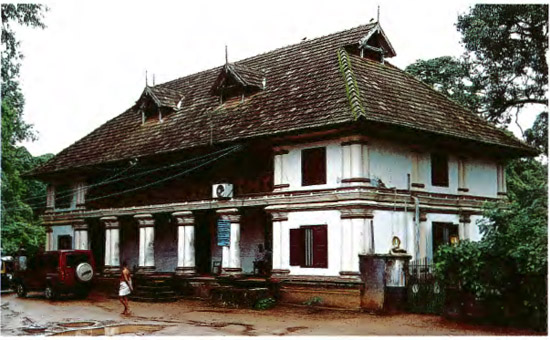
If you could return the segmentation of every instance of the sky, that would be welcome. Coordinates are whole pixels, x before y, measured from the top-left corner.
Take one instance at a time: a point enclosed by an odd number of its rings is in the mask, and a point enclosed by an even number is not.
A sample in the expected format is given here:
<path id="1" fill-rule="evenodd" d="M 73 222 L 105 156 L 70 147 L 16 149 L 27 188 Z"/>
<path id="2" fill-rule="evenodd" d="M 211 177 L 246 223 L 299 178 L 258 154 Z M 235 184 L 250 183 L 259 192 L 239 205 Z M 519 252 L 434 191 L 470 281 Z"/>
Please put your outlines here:
<path id="1" fill-rule="evenodd" d="M 419 59 L 427 59 L 447 55 L 459 57 L 463 52 L 455 25 L 458 15 L 467 11 L 474 2 L 464 1 L 334 1 L 237 1 L 157 1 L 46 1 L 49 10 L 45 16 L 46 29 L 17 28 L 16 34 L 21 43 L 21 51 L 25 55 L 21 69 L 21 87 L 26 100 L 24 120 L 33 125 L 39 139 L 22 143 L 34 155 L 59 152 L 86 135 L 108 120 L 122 113 L 137 101 L 145 85 L 147 72 L 150 86 L 154 79 L 157 84 L 221 65 L 225 60 L 225 44 L 230 62 L 299 42 L 306 37 L 310 39 L 365 24 L 377 16 L 377 6 L 380 6 L 380 23 L 398 55 L 389 61 L 402 69 Z M 525 128 L 531 126 L 535 113 L 520 114 L 520 124 Z M 518 134 L 519 129 L 512 127 L 512 131 Z"/>

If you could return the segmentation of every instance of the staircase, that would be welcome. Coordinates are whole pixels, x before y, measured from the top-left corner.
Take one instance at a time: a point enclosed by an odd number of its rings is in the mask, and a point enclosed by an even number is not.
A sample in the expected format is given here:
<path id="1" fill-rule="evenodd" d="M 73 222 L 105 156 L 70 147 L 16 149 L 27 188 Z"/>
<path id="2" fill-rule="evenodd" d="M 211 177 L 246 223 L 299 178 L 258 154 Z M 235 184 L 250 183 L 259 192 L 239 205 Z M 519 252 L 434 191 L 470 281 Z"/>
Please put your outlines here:
<path id="1" fill-rule="evenodd" d="M 177 293 L 174 290 L 174 280 L 172 274 L 155 274 L 146 276 L 140 275 L 135 275 L 133 279 L 134 291 L 130 296 L 130 300 L 144 302 L 172 302 L 178 299 Z"/>

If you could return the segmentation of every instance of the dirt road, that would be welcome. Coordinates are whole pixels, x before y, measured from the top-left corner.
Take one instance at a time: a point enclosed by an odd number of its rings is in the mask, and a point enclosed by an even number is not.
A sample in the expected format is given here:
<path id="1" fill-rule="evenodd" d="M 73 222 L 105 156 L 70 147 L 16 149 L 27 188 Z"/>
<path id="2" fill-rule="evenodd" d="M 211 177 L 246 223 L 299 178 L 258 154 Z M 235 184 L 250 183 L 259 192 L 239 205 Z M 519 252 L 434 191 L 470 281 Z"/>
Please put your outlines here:
<path id="1" fill-rule="evenodd" d="M 34 294 L 22 299 L 13 294 L 2 295 L 1 304 L 1 335 L 28 335 L 30 331 L 45 335 L 81 329 L 86 331 L 68 333 L 68 335 L 85 335 L 89 334 L 100 335 L 132 334 L 143 335 L 270 335 L 525 335 L 536 334 L 526 331 L 465 324 L 449 321 L 437 316 L 406 314 L 387 316 L 376 316 L 363 313 L 324 310 L 320 311 L 312 311 L 303 308 L 280 306 L 268 311 L 261 311 L 219 308 L 210 306 L 207 302 L 195 300 L 181 300 L 175 303 L 157 304 L 131 302 L 133 316 L 125 317 L 120 315 L 122 308 L 118 301 L 93 294 L 86 300 L 67 299 L 53 302 L 48 301 L 40 294 Z M 62 325 L 75 322 L 89 322 L 86 324 Z"/>

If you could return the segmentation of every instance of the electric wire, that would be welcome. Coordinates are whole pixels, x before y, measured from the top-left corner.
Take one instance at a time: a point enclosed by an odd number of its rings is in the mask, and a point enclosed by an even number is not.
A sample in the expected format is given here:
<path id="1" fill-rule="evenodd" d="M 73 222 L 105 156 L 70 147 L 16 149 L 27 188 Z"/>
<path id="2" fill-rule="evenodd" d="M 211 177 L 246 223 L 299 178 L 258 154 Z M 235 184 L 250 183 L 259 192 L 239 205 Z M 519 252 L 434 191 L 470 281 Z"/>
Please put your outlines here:
<path id="1" fill-rule="evenodd" d="M 191 168 L 169 177 L 137 187 L 124 190 L 119 192 L 97 197 L 86 198 L 86 201 L 90 201 L 97 200 L 130 192 L 142 189 L 180 176 L 213 162 L 225 156 L 242 148 L 241 144 L 236 146 L 230 147 L 206 155 L 170 165 L 169 166 L 161 167 L 146 171 L 130 176 L 124 177 L 114 180 L 102 182 L 94 185 L 87 186 L 86 188 L 102 185 L 140 176 L 144 174 L 150 173 L 164 169 L 170 168 L 187 163 L 205 158 L 222 152 L 227 150 L 229 150 L 220 156 Z M 31 209 L 44 208 L 43 204 L 38 205 L 18 208 L 5 208 L 6 212 L 26 209 L 31 208 Z"/>
<path id="2" fill-rule="evenodd" d="M 241 146 L 237 145 L 220 150 L 204 155 L 165 166 L 151 169 L 131 175 L 125 177 L 117 178 L 118 174 L 98 183 L 88 185 L 81 188 L 83 190 L 100 186 L 113 183 L 127 179 L 133 178 L 152 173 L 158 171 L 176 167 L 181 165 L 195 161 L 201 160 L 208 157 L 221 153 L 229 149 L 235 149 Z M 56 196 L 56 199 L 71 197 L 74 193 L 70 190 L 62 191 L 68 194 L 64 195 Z M 42 204 L 38 206 L 31 206 L 34 210 L 34 208 L 42 206 Z M 6 204 L 14 203 L 17 201 L 7 202 Z M 42 195 L 41 198 L 47 197 L 47 195 Z M 27 209 L 25 208 L 18 208 L 21 209 Z"/>

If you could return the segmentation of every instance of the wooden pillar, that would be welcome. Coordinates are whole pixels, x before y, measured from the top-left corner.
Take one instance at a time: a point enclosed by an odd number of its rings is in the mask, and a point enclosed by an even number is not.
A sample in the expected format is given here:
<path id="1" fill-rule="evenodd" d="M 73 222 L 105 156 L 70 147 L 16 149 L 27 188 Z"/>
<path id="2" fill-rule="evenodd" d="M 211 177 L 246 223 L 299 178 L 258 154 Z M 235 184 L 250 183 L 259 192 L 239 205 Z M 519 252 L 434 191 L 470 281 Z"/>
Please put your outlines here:
<path id="1" fill-rule="evenodd" d="M 271 275 L 274 277 L 279 277 L 288 275 L 291 272 L 285 264 L 285 258 L 283 250 L 285 248 L 283 243 L 285 238 L 284 235 L 284 230 L 287 230 L 286 225 L 288 222 L 288 213 L 285 211 L 269 211 L 272 216 L 272 267 Z M 288 263 L 288 253 L 286 259 L 286 263 Z"/>
<path id="2" fill-rule="evenodd" d="M 470 215 L 466 213 L 462 213 L 460 216 L 459 223 L 459 240 L 469 240 L 471 236 L 470 235 L 470 224 L 471 222 Z"/>
<path id="3" fill-rule="evenodd" d="M 372 242 L 373 237 L 371 227 L 373 216 L 372 211 L 366 207 L 341 208 L 341 227 L 342 231 L 341 238 L 341 265 L 340 276 L 348 278 L 359 279 L 360 274 L 359 265 L 359 255 L 370 254 L 374 252 Z"/>
<path id="4" fill-rule="evenodd" d="M 288 150 L 278 147 L 274 149 L 274 173 L 273 182 L 274 186 L 273 187 L 274 191 L 281 191 L 289 187 L 287 180 L 285 165 L 285 161 Z"/>
<path id="5" fill-rule="evenodd" d="M 138 272 L 143 273 L 150 273 L 155 271 L 154 245 L 155 229 L 155 222 L 153 216 L 150 214 L 139 214 L 134 216 L 134 217 L 138 223 L 139 231 L 139 251 Z"/>
<path id="6" fill-rule="evenodd" d="M 236 276 L 242 274 L 240 251 L 240 215 L 238 209 L 233 208 L 229 209 L 222 209 L 217 211 L 219 218 L 230 222 L 230 242 L 229 246 L 223 246 L 222 251 L 222 274 L 227 275 Z"/>
<path id="7" fill-rule="evenodd" d="M 341 144 L 342 150 L 342 178 L 341 182 L 344 184 L 354 186 L 361 186 L 370 185 L 370 174 L 369 153 L 367 141 L 364 137 L 358 136 L 346 138 Z"/>
<path id="8" fill-rule="evenodd" d="M 503 198 L 505 198 L 507 195 L 506 180 L 505 165 L 501 163 L 497 164 L 497 193 L 498 197 Z"/>
<path id="9" fill-rule="evenodd" d="M 78 220 L 80 221 L 73 222 L 74 237 L 74 248 L 78 250 L 89 250 L 88 235 L 88 227 L 87 223 L 83 220 Z"/>
<path id="10" fill-rule="evenodd" d="M 114 216 L 109 217 L 104 217 L 100 218 L 100 222 L 103 226 L 105 230 L 105 259 L 104 274 L 116 274 L 120 272 L 120 242 L 119 238 L 120 232 L 120 225 L 118 219 Z"/>
<path id="11" fill-rule="evenodd" d="M 47 187 L 46 207 L 46 212 L 53 212 L 55 208 L 55 186 L 52 184 L 48 184 Z"/>
<path id="12" fill-rule="evenodd" d="M 420 163 L 421 161 L 421 150 L 414 146 L 411 150 L 411 190 L 418 191 L 425 191 L 425 185 L 424 180 L 425 176 L 422 176 Z"/>
<path id="13" fill-rule="evenodd" d="M 469 190 L 467 187 L 467 180 L 466 175 L 467 177 L 466 164 L 466 158 L 464 157 L 459 157 L 458 160 L 458 190 L 459 194 L 468 192 Z"/>
<path id="14" fill-rule="evenodd" d="M 176 225 L 178 229 L 178 247 L 177 262 L 176 275 L 183 276 L 192 276 L 196 274 L 194 235 L 195 231 L 194 218 L 191 211 L 180 211 L 172 214 L 176 221 Z"/>

